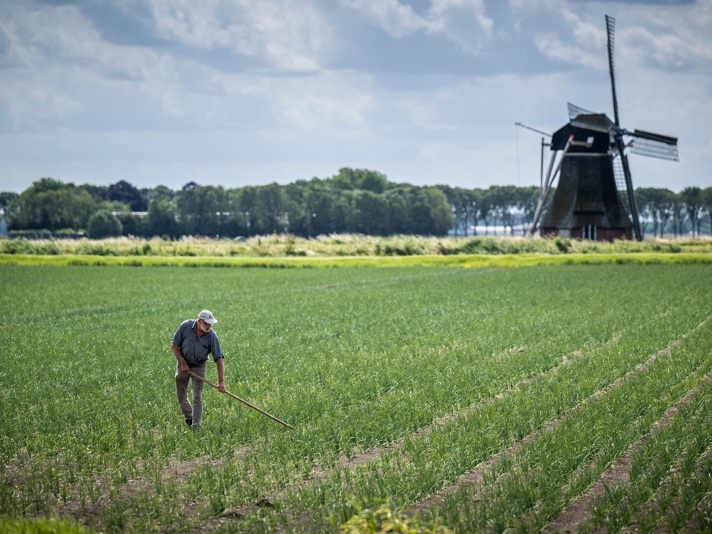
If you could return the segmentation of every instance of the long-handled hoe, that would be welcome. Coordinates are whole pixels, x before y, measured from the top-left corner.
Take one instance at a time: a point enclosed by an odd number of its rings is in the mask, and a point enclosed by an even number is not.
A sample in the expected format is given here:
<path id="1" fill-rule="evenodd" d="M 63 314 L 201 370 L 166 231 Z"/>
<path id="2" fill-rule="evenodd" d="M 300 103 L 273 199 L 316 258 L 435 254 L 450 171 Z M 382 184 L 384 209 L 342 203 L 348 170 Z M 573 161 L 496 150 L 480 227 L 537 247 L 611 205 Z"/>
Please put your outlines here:
<path id="1" fill-rule="evenodd" d="M 247 401 L 233 394 L 226 390 L 225 394 L 237 400 L 256 411 L 266 416 L 284 426 L 294 431 L 294 427 L 253 405 Z M 218 389 L 217 385 L 192 372 L 193 371 L 188 371 L 189 374 L 195 378 L 211 386 L 216 389 Z"/>

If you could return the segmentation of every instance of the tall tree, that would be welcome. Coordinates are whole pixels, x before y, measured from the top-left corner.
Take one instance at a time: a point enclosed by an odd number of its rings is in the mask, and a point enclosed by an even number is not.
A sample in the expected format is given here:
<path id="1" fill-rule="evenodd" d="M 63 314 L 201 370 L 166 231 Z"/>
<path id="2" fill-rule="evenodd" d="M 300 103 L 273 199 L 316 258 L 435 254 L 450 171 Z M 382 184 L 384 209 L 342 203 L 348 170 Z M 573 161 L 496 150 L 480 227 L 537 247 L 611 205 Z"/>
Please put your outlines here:
<path id="1" fill-rule="evenodd" d="M 386 235 L 389 227 L 389 223 L 388 204 L 384 196 L 373 192 L 369 190 L 358 190 L 354 192 L 353 214 L 354 218 L 354 228 L 355 232 L 368 235 Z"/>
<path id="2" fill-rule="evenodd" d="M 521 211 L 523 228 L 523 234 L 526 234 L 527 230 L 531 227 L 538 202 L 539 194 L 539 187 L 533 186 L 521 187 L 518 190 L 518 206 Z"/>
<path id="3" fill-rule="evenodd" d="M 196 186 L 184 187 L 176 196 L 176 204 L 179 214 L 178 219 L 183 232 L 189 235 L 215 236 L 220 234 L 223 220 L 227 217 L 225 205 L 227 198 L 223 187 L 205 186 Z"/>
<path id="4" fill-rule="evenodd" d="M 461 188 L 444 185 L 438 185 L 437 187 L 444 193 L 451 207 L 453 222 L 453 226 L 452 230 L 455 235 L 468 234 L 468 224 L 466 216 L 467 213 L 465 207 L 465 190 Z"/>
<path id="5" fill-rule="evenodd" d="M 491 188 L 487 190 L 483 190 L 480 198 L 479 207 L 479 211 L 480 219 L 484 222 L 485 228 L 485 235 L 488 235 L 490 222 L 494 211 L 494 205 L 492 197 Z"/>
<path id="6" fill-rule="evenodd" d="M 407 234 L 410 229 L 410 198 L 412 195 L 413 186 L 401 185 L 388 190 L 384 195 L 384 199 L 387 205 L 387 209 L 389 217 L 389 223 L 387 233 L 392 235 L 399 234 Z"/>
<path id="7" fill-rule="evenodd" d="M 410 222 L 411 233 L 422 235 L 445 235 L 452 228 L 453 222 L 453 216 L 451 207 L 444 192 L 436 187 L 426 187 L 422 188 L 413 189 L 410 202 L 411 210 L 411 224 Z"/>
<path id="8" fill-rule="evenodd" d="M 685 210 L 690 221 L 692 234 L 700 236 L 700 225 L 702 217 L 703 208 L 701 196 L 702 189 L 698 187 L 685 187 L 681 193 L 681 198 L 685 205 Z"/>
<path id="9" fill-rule="evenodd" d="M 0 192 L 0 209 L 5 209 L 9 206 L 12 201 L 16 200 L 19 196 L 19 194 L 14 192 Z"/>
<path id="10" fill-rule="evenodd" d="M 653 236 L 656 236 L 659 223 L 657 215 L 655 200 L 656 196 L 656 189 L 652 188 L 639 188 L 635 190 L 636 203 L 638 207 L 641 229 L 644 236 L 647 232 L 647 227 L 650 222 L 652 222 L 653 228 Z"/>
<path id="11" fill-rule="evenodd" d="M 284 203 L 287 220 L 288 225 L 286 231 L 291 234 L 303 236 L 313 236 L 312 223 L 312 213 L 309 208 L 309 194 L 307 182 L 303 180 L 298 181 L 284 186 L 284 195 L 285 199 Z"/>
<path id="12" fill-rule="evenodd" d="M 126 181 L 122 180 L 109 186 L 106 191 L 105 198 L 109 200 L 122 202 L 130 206 L 131 211 L 138 212 L 145 212 L 148 208 L 148 199 L 139 189 Z"/>
<path id="13" fill-rule="evenodd" d="M 710 235 L 712 235 L 712 187 L 708 187 L 703 189 L 700 196 L 701 203 L 707 216 L 710 229 Z"/>
<path id="14" fill-rule="evenodd" d="M 671 216 L 673 224 L 674 232 L 675 237 L 683 235 L 683 225 L 685 217 L 685 204 L 682 198 L 679 194 L 675 194 L 672 198 L 672 205 Z"/>
<path id="15" fill-rule="evenodd" d="M 354 169 L 346 167 L 339 170 L 339 173 L 330 179 L 329 181 L 335 188 L 345 190 L 367 190 L 378 194 L 382 193 L 390 186 L 384 174 L 378 172 L 364 169 Z"/>
<path id="16" fill-rule="evenodd" d="M 99 239 L 118 236 L 122 234 L 122 224 L 114 214 L 107 210 L 103 209 L 93 213 L 89 219 L 88 224 L 88 233 L 90 238 L 95 239 Z"/>
<path id="17" fill-rule="evenodd" d="M 277 183 L 273 183 L 257 188 L 253 206 L 254 214 L 254 233 L 262 235 L 285 232 L 288 226 L 288 219 L 286 216 L 286 205 L 284 192 L 281 187 Z"/>
<path id="18" fill-rule="evenodd" d="M 656 193 L 655 199 L 656 211 L 657 216 L 660 222 L 660 237 L 663 237 L 667 224 L 672 220 L 677 202 L 677 194 L 667 189 L 659 189 Z M 674 228 L 673 230 L 674 234 L 676 231 Z"/>
<path id="19" fill-rule="evenodd" d="M 160 185 L 153 188 L 145 188 L 141 189 L 141 193 L 147 198 L 149 204 L 155 200 L 164 199 L 169 201 L 173 201 L 176 195 L 176 192 L 167 187 L 168 186 Z"/>
<path id="20" fill-rule="evenodd" d="M 148 208 L 147 221 L 147 231 L 150 236 L 163 236 L 169 238 L 177 238 L 180 234 L 179 226 L 177 218 L 177 211 L 174 205 L 168 200 L 164 198 L 160 198 L 151 202 Z"/>
<path id="21" fill-rule="evenodd" d="M 494 213 L 499 216 L 502 226 L 506 233 L 506 228 L 510 227 L 510 234 L 513 234 L 513 229 L 516 212 L 519 207 L 519 189 L 515 186 L 490 186 L 488 193 Z"/>

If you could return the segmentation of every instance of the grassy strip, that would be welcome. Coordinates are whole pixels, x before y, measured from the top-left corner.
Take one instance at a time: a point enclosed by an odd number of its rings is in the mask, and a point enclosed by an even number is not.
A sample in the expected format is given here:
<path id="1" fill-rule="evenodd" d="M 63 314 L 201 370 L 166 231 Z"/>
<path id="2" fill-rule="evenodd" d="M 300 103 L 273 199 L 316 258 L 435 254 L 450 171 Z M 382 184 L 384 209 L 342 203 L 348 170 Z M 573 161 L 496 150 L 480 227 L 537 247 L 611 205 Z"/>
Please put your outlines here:
<path id="1" fill-rule="evenodd" d="M 225 267 L 248 268 L 325 268 L 348 267 L 383 267 L 446 266 L 470 268 L 481 267 L 504 268 L 539 265 L 666 264 L 712 264 L 712 254 L 702 253 L 685 253 L 641 252 L 637 253 L 573 253 L 562 255 L 538 254 L 503 254 L 491 255 L 483 254 L 443 256 L 439 255 L 395 256 L 391 257 L 371 256 L 327 257 L 266 257 L 262 258 L 209 256 L 191 257 L 161 256 L 111 256 L 0 254 L 0 265 L 43 266 L 119 266 L 142 267 Z"/>
<path id="2" fill-rule="evenodd" d="M 439 236 L 435 237 L 408 235 L 400 235 L 384 237 L 355 234 L 342 234 L 324 235 L 312 238 L 301 238 L 287 234 L 273 234 L 266 236 L 256 236 L 243 240 L 197 237 L 184 237 L 179 240 L 168 240 L 159 238 L 145 239 L 124 237 L 99 240 L 66 240 L 58 239 L 36 240 L 18 239 L 0 240 L 0 254 L 81 255 L 116 256 L 205 256 L 262 258 L 267 257 L 314 257 L 389 256 L 484 254 L 518 254 L 531 253 L 554 254 L 580 253 L 595 254 L 599 253 L 692 252 L 712 253 L 712 238 L 704 237 L 671 240 L 648 238 L 640 242 L 623 240 L 608 242 L 580 240 L 563 237 L 548 239 L 510 236 Z"/>

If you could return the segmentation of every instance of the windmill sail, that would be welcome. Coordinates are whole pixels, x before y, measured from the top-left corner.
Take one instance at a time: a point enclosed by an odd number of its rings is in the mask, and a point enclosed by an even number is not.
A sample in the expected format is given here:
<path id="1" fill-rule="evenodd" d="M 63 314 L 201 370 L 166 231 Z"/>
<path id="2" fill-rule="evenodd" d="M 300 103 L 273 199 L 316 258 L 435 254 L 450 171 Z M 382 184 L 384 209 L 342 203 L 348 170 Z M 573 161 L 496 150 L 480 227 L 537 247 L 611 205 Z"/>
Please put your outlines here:
<path id="1" fill-rule="evenodd" d="M 635 130 L 631 135 L 633 139 L 630 149 L 635 154 L 653 157 L 673 161 L 679 161 L 677 142 L 677 138 L 657 134 L 640 130 Z"/>
<path id="2" fill-rule="evenodd" d="M 627 158 L 624 152 L 625 146 L 623 140 L 624 130 L 620 127 L 614 68 L 614 47 L 615 41 L 614 37 L 615 23 L 615 19 L 607 15 L 605 17 L 607 27 L 609 72 L 610 76 L 615 125 L 614 134 L 615 146 L 619 153 L 623 169 L 627 192 L 629 212 L 632 220 L 635 237 L 638 241 L 642 241 L 642 234 L 638 211 L 634 196 L 632 178 Z"/>
<path id="3" fill-rule="evenodd" d="M 606 22 L 608 43 L 607 42 L 608 52 L 609 70 L 612 92 L 613 107 L 614 113 L 614 118 L 616 126 L 620 124 L 619 119 L 617 98 L 616 89 L 614 69 L 614 53 L 615 37 L 614 39 L 615 22 L 614 18 L 607 15 L 605 17 Z"/>
<path id="4" fill-rule="evenodd" d="M 578 117 L 582 115 L 596 115 L 596 112 L 585 109 L 570 102 L 567 102 L 568 112 L 569 116 L 569 120 L 574 120 Z"/>

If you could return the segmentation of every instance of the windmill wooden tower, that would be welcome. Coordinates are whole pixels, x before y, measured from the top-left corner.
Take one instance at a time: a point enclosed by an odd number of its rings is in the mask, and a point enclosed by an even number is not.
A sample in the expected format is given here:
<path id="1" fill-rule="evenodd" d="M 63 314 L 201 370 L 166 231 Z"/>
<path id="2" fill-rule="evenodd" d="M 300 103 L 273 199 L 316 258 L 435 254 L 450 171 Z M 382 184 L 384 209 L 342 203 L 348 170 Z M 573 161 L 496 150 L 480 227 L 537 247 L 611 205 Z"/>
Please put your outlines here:
<path id="1" fill-rule="evenodd" d="M 677 138 L 640 130 L 628 131 L 620 126 L 614 72 L 614 19 L 606 15 L 608 42 L 608 57 L 614 115 L 613 121 L 604 114 L 589 111 L 569 103 L 569 122 L 552 135 L 550 146 L 552 152 L 546 180 L 542 180 L 542 187 L 531 230 L 533 235 L 538 227 L 542 236 L 557 235 L 594 240 L 643 239 L 626 150 L 636 154 L 678 161 Z M 549 198 L 553 183 L 558 174 L 559 179 L 553 197 Z"/>

